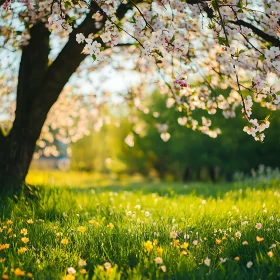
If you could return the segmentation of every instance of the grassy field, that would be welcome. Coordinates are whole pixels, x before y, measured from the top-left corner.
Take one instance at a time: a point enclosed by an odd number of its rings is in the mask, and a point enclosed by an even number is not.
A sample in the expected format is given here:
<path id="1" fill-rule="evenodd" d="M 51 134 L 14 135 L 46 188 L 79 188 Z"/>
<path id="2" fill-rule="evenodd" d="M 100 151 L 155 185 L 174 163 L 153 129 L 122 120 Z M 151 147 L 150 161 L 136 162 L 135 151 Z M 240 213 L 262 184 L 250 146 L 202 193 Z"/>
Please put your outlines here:
<path id="1" fill-rule="evenodd" d="M 119 184 L 82 174 L 71 173 L 64 175 L 54 173 L 47 176 L 37 172 L 28 177 L 29 182 L 44 185 L 34 200 L 20 196 L 14 200 L 2 198 L 0 208 L 0 273 L 4 279 L 119 279 L 280 279 L 280 212 L 279 203 L 280 193 L 279 180 L 253 180 L 240 183 L 219 184 L 195 183 L 186 184 L 172 183 L 149 183 L 139 180 L 134 183 Z"/>

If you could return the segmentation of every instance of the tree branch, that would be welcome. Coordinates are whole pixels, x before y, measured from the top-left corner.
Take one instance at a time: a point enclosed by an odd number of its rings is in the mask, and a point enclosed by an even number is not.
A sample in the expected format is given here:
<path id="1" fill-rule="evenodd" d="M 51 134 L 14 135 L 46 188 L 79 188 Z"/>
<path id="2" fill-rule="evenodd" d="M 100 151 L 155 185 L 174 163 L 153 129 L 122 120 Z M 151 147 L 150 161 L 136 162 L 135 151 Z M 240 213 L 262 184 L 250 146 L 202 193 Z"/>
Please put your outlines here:
<path id="1" fill-rule="evenodd" d="M 253 32 L 261 38 L 267 42 L 271 43 L 275 46 L 280 47 L 280 40 L 279 40 L 273 36 L 270 35 L 261 30 L 249 23 L 242 20 L 239 20 L 235 21 L 230 21 L 232 24 L 246 27 L 252 29 Z"/>

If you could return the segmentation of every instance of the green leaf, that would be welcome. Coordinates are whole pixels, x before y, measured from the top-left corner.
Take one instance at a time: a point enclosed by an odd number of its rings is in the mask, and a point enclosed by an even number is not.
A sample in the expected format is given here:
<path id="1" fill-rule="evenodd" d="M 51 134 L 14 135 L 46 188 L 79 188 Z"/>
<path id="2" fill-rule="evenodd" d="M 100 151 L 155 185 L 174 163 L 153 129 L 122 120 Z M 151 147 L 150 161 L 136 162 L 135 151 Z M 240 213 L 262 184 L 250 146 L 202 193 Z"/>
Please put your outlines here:
<path id="1" fill-rule="evenodd" d="M 70 2 L 72 1 L 68 0 L 67 1 L 66 0 L 64 4 L 66 9 L 73 4 Z"/>
<path id="2" fill-rule="evenodd" d="M 173 43 L 175 39 L 175 36 L 173 35 L 170 41 L 170 43 Z"/>
<path id="3" fill-rule="evenodd" d="M 228 46 L 227 41 L 225 37 L 218 37 L 218 40 L 221 45 L 223 45 L 227 46 L 227 44 Z"/>
<path id="4" fill-rule="evenodd" d="M 265 60 L 265 56 L 263 55 L 262 55 L 258 58 L 263 62 Z"/>
<path id="5" fill-rule="evenodd" d="M 92 54 L 93 61 L 97 60 L 96 59 L 96 58 L 95 54 Z"/>
<path id="6" fill-rule="evenodd" d="M 215 11 L 219 10 L 218 9 L 217 5 L 215 0 L 212 0 L 211 3 L 212 6 Z"/>

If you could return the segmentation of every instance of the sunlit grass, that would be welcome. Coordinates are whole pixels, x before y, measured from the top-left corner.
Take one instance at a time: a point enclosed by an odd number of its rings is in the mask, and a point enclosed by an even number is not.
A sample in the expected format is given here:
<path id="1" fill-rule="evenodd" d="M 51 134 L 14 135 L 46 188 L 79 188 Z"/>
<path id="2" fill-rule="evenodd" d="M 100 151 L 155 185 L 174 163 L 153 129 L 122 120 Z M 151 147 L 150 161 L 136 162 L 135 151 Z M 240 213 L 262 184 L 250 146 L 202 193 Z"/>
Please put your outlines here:
<path id="1" fill-rule="evenodd" d="M 118 186 L 109 182 L 100 187 L 93 182 L 88 174 L 64 175 L 58 173 L 53 175 L 52 187 L 42 187 L 36 199 L 19 198 L 16 202 L 6 199 L 1 201 L 0 266 L 1 275 L 10 279 L 21 277 L 40 279 L 121 279 L 277 279 L 280 275 L 279 258 L 280 254 L 278 246 L 280 225 L 279 200 L 280 194 L 278 181 L 267 183 L 221 184 L 215 185 L 209 184 L 149 183 L 145 182 Z M 64 178 L 68 187 L 58 186 Z M 24 272 L 24 276 L 15 276 Z"/>

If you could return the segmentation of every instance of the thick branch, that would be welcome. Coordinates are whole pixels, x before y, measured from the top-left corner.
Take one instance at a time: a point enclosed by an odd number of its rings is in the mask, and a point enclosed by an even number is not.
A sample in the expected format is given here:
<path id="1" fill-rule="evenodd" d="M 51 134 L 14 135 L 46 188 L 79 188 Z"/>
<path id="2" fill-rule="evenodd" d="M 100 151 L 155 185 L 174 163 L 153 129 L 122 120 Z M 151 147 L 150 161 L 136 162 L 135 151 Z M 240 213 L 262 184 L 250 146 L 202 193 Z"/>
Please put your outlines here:
<path id="1" fill-rule="evenodd" d="M 271 43 L 275 46 L 280 47 L 280 40 L 279 40 L 273 36 L 270 35 L 261 30 L 249 23 L 242 20 L 239 20 L 235 21 L 230 21 L 230 23 L 237 25 L 246 27 L 251 29 L 254 33 L 267 42 Z"/>

